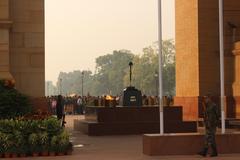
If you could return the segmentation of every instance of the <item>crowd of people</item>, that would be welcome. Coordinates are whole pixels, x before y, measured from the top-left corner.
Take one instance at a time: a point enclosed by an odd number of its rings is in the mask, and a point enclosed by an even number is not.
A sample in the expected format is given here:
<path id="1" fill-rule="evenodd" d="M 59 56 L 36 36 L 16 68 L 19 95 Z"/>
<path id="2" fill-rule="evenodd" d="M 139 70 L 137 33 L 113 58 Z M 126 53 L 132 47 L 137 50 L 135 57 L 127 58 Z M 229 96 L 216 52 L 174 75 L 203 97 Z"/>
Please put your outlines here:
<path id="1" fill-rule="evenodd" d="M 111 96 L 107 95 L 99 96 L 89 96 L 91 95 L 85 96 L 81 96 L 75 95 L 73 96 L 61 96 L 63 100 L 59 101 L 59 96 L 50 96 L 46 97 L 48 104 L 49 111 L 54 114 L 57 114 L 57 106 L 60 102 L 63 107 L 63 113 L 68 114 L 84 114 L 85 112 L 85 107 L 88 106 L 108 106 L 112 107 L 109 105 L 109 101 L 113 102 L 114 103 L 113 107 L 114 106 L 120 105 L 120 96 Z M 157 96 L 149 96 L 143 95 L 142 98 L 142 102 L 143 106 L 155 106 L 159 104 L 159 100 Z M 172 96 L 164 96 L 163 99 L 163 104 L 164 106 L 168 106 L 173 105 L 173 100 Z"/>
<path id="2" fill-rule="evenodd" d="M 87 97 L 76 96 L 70 97 L 66 96 L 60 96 L 62 97 L 61 101 L 59 100 L 59 96 L 49 96 L 45 98 L 47 98 L 49 111 L 54 114 L 58 113 L 57 112 L 57 107 L 58 103 L 62 103 L 61 104 L 63 107 L 63 112 L 67 113 L 68 114 L 84 114 L 84 106 L 85 106 L 87 101 Z"/>

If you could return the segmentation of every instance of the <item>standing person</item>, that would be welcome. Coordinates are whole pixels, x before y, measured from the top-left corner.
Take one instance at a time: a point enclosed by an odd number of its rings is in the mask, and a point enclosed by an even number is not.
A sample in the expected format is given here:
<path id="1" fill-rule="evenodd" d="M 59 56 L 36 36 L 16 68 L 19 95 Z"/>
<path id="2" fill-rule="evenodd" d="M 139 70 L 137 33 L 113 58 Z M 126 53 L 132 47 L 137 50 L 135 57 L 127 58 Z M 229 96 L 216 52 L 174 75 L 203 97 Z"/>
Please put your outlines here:
<path id="1" fill-rule="evenodd" d="M 78 108 L 77 111 L 78 114 L 83 114 L 83 109 L 84 111 L 83 104 L 83 97 L 79 96 L 79 97 L 77 101 Z"/>
<path id="2" fill-rule="evenodd" d="M 52 110 L 52 114 L 54 114 L 55 116 L 56 112 L 56 104 L 57 106 L 56 96 L 53 96 L 52 99 L 51 104 Z"/>
<path id="3" fill-rule="evenodd" d="M 78 107 L 77 100 L 78 102 L 78 97 L 76 95 L 73 99 L 73 103 L 72 114 L 76 114 L 77 109 Z"/>
<path id="4" fill-rule="evenodd" d="M 64 106 L 64 100 L 62 96 L 60 95 L 58 95 L 56 108 L 57 116 L 58 120 L 62 120 L 62 127 L 64 127 L 66 123 L 65 121 Z"/>
<path id="5" fill-rule="evenodd" d="M 81 110 L 81 106 L 82 100 L 80 95 L 77 100 L 77 106 L 75 112 L 75 113 L 80 114 Z"/>
<path id="6" fill-rule="evenodd" d="M 63 98 L 61 95 L 58 95 L 57 99 L 56 110 L 57 117 L 59 120 L 63 118 L 64 109 L 64 105 Z"/>
<path id="7" fill-rule="evenodd" d="M 45 97 L 46 100 L 48 105 L 48 113 L 52 113 L 51 101 L 51 97 L 49 96 Z"/>
<path id="8" fill-rule="evenodd" d="M 212 149 L 211 157 L 215 157 L 218 156 L 217 148 L 215 138 L 216 131 L 220 117 L 220 110 L 218 106 L 212 101 L 212 99 L 211 95 L 206 95 L 208 96 L 204 96 L 203 102 L 204 110 L 204 115 L 205 133 L 205 142 L 203 150 L 200 152 L 198 154 L 205 157 L 206 156 L 208 152 L 208 148 L 211 147 Z"/>

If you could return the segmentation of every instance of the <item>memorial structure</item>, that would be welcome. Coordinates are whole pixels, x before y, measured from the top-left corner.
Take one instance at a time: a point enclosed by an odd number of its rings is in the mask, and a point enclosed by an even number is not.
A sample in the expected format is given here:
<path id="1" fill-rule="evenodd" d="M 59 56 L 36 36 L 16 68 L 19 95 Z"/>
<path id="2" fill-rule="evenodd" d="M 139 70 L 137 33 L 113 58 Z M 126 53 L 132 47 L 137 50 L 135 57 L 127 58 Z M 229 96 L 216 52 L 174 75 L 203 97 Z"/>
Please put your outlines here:
<path id="1" fill-rule="evenodd" d="M 126 88 L 124 90 L 122 94 L 122 99 L 121 97 L 122 101 L 121 99 L 122 106 L 142 106 L 142 95 L 141 91 L 137 89 L 133 86 L 132 85 L 132 69 L 133 63 L 131 62 L 129 62 L 130 74 L 129 72 L 130 77 L 129 75 L 130 81 L 130 86 L 129 86 Z"/>
<path id="2" fill-rule="evenodd" d="M 17 89 L 22 92 L 33 97 L 39 97 L 44 96 L 45 69 L 44 52 L 44 0 L 0 0 L 0 79 L 11 79 L 15 80 Z"/>
<path id="3" fill-rule="evenodd" d="M 159 132 L 159 108 L 156 106 L 141 106 L 143 107 L 135 106 L 118 106 L 116 107 L 90 106 L 86 108 L 85 120 L 74 120 L 74 129 L 78 130 L 91 136 L 115 135 L 132 134 L 157 133 Z M 182 106 L 173 106 L 171 107 L 164 107 L 164 115 L 165 113 L 164 122 L 164 128 L 166 133 L 197 133 L 197 123 L 194 121 L 183 121 L 182 116 Z"/>
<path id="4" fill-rule="evenodd" d="M 218 0 L 175 0 L 176 12 L 176 90 L 175 105 L 183 106 L 184 120 L 197 120 L 201 115 L 202 106 L 201 105 L 201 97 L 210 92 L 214 95 L 216 95 L 216 100 L 218 101 L 220 94 L 220 71 L 219 28 Z M 225 55 L 224 59 L 225 65 L 225 92 L 226 96 L 225 100 L 226 104 L 226 114 L 227 118 L 240 118 L 240 38 L 240 1 L 234 0 L 224 0 L 224 33 Z"/>
<path id="5" fill-rule="evenodd" d="M 130 85 L 123 92 L 121 106 L 115 106 L 109 107 L 112 105 L 98 106 L 87 106 L 85 114 L 85 120 L 74 120 L 74 129 L 79 130 L 91 136 L 113 135 L 116 134 L 133 134 L 154 133 L 158 133 L 160 128 L 159 107 L 157 106 L 142 106 L 142 96 L 141 91 L 136 89 L 131 85 L 132 79 L 132 69 L 133 63 L 131 62 L 129 63 L 130 71 Z M 183 114 L 181 106 L 164 107 L 164 128 L 166 133 L 190 133 L 197 132 L 197 125 L 196 121 L 183 121 Z M 111 104 L 110 100 L 107 104 Z"/>

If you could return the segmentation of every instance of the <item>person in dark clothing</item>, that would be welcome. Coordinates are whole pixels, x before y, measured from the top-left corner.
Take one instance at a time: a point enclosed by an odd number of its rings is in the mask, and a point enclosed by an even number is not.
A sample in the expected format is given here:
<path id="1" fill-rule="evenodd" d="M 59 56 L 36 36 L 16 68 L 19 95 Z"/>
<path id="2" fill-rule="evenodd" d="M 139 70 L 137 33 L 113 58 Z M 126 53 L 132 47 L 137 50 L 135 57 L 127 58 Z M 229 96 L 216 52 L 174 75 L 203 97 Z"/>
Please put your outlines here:
<path id="1" fill-rule="evenodd" d="M 211 157 L 215 157 L 218 156 L 217 147 L 215 139 L 216 130 L 220 119 L 220 110 L 218 106 L 213 102 L 211 97 L 209 94 L 208 96 L 204 96 L 204 104 L 203 102 L 204 110 L 204 115 L 205 133 L 205 142 L 203 150 L 200 152 L 198 154 L 205 157 L 206 156 L 208 152 L 208 148 L 211 147 L 212 150 Z"/>
<path id="2" fill-rule="evenodd" d="M 57 117 L 59 120 L 63 118 L 63 114 L 64 106 L 63 99 L 61 95 L 58 95 L 57 100 L 56 109 Z"/>
<path id="3" fill-rule="evenodd" d="M 62 123 L 62 127 L 64 127 L 66 123 L 65 119 L 64 108 L 64 100 L 62 96 L 60 95 L 58 95 L 56 109 L 58 121 L 59 120 L 63 121 L 60 123 Z"/>

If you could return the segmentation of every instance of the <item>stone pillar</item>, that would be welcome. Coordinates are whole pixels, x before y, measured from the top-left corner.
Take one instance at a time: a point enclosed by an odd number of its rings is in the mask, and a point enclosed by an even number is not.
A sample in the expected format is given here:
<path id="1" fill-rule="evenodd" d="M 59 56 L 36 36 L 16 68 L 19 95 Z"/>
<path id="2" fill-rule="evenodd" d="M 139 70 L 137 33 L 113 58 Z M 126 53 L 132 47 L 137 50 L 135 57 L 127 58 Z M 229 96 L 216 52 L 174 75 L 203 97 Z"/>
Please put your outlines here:
<path id="1" fill-rule="evenodd" d="M 10 70 L 9 47 L 9 29 L 11 26 L 11 21 L 9 21 L 9 0 L 0 0 L 0 79 L 13 79 L 12 74 L 11 76 Z"/>
<path id="2" fill-rule="evenodd" d="M 35 97 L 40 97 L 44 96 L 45 74 L 45 60 L 44 21 L 44 0 L 0 0 L 0 79 L 14 79 L 16 82 L 16 88 L 21 92 L 30 96 Z"/>
<path id="3" fill-rule="evenodd" d="M 235 74 L 234 78 L 235 77 L 233 85 L 233 95 L 235 99 L 236 107 L 236 114 L 237 118 L 240 118 L 240 41 L 235 43 L 233 53 L 235 57 Z"/>
<path id="4" fill-rule="evenodd" d="M 40 97 L 44 96 L 45 92 L 45 54 L 44 19 L 44 0 L 10 0 L 9 5 L 11 18 L 13 22 L 12 27 L 9 34 L 10 40 L 10 46 L 9 44 L 10 52 L 10 69 L 13 76 L 16 82 L 16 88 L 21 92 L 30 96 L 35 97 Z"/>
<path id="5" fill-rule="evenodd" d="M 215 103 L 219 104 L 220 88 L 220 61 L 219 54 L 219 23 L 218 0 L 175 0 L 176 18 L 176 96 L 174 100 L 175 104 L 183 106 L 184 120 L 197 120 L 202 114 L 201 97 L 210 92 L 216 97 Z M 232 48 L 233 44 L 232 37 L 232 29 L 229 25 L 229 22 L 239 27 L 240 21 L 239 22 L 240 11 L 240 1 L 232 0 L 226 0 L 224 3 L 224 30 L 225 52 L 224 58 L 225 66 L 225 82 L 226 104 L 226 109 L 227 117 L 231 118 L 235 118 L 235 102 L 233 96 L 233 90 L 232 85 L 234 81 L 234 72 L 240 72 L 238 68 L 234 69 L 234 57 L 232 54 Z M 236 39 L 240 39 L 240 33 L 238 30 L 235 35 Z"/>
<path id="6" fill-rule="evenodd" d="M 198 31 L 198 0 L 175 0 L 176 14 L 176 96 L 174 100 L 175 105 L 179 105 L 183 106 L 183 116 L 184 120 L 195 120 L 198 115 L 198 110 L 197 105 L 198 107 L 199 85 L 199 47 L 198 42 L 199 44 Z"/>

